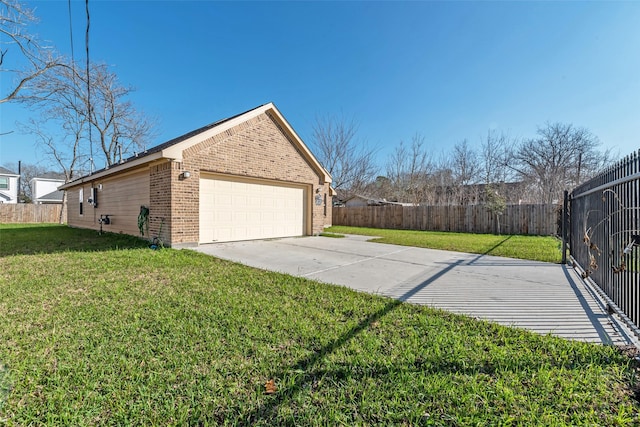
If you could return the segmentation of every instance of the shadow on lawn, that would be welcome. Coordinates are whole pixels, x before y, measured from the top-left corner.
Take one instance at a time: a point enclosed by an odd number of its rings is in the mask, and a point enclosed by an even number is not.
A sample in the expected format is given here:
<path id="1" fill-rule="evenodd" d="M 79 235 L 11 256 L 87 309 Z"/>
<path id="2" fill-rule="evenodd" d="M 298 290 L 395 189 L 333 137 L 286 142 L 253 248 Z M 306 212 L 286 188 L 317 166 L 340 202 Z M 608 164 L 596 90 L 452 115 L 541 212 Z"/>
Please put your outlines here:
<path id="1" fill-rule="evenodd" d="M 513 237 L 513 235 L 510 235 L 486 251 L 481 255 L 489 255 L 496 249 L 502 245 Z"/>
<path id="2" fill-rule="evenodd" d="M 303 389 L 305 385 L 312 381 L 321 374 L 315 367 L 326 356 L 338 349 L 372 324 L 385 316 L 421 289 L 427 286 L 459 265 L 462 260 L 450 264 L 447 268 L 446 268 L 430 277 L 407 292 L 398 299 L 390 300 L 384 307 L 368 316 L 342 335 L 308 357 L 301 359 L 294 365 L 280 372 L 274 373 L 274 378 L 282 378 L 291 370 L 295 371 L 299 370 L 305 372 L 295 382 L 292 386 L 281 389 L 270 399 L 241 418 L 250 423 L 254 423 L 259 420 L 271 420 L 281 404 L 291 399 Z M 437 371 L 441 371 L 446 368 L 442 365 Z M 452 366 L 456 363 L 446 362 Z"/>
<path id="3" fill-rule="evenodd" d="M 77 229 L 62 225 L 45 226 L 0 227 L 0 257 L 15 255 L 47 254 L 74 251 L 87 252 L 148 247 L 148 242 L 133 236 L 111 233 L 99 234 L 96 230 Z"/>
<path id="4" fill-rule="evenodd" d="M 354 371 L 349 369 L 326 370 L 321 367 L 322 361 L 325 357 L 340 348 L 368 327 L 391 312 L 421 290 L 463 263 L 463 259 L 451 263 L 445 268 L 408 290 L 397 299 L 391 300 L 381 309 L 369 315 L 352 328 L 317 351 L 309 356 L 300 360 L 293 365 L 273 373 L 273 378 L 283 378 L 291 371 L 304 371 L 303 375 L 299 376 L 291 386 L 280 388 L 275 395 L 268 397 L 264 403 L 244 414 L 241 419 L 251 424 L 263 420 L 276 420 L 279 407 L 289 401 L 320 377 L 329 376 L 344 378 L 350 375 Z M 464 373 L 475 374 L 479 373 L 494 374 L 496 367 L 489 363 L 468 365 L 457 359 L 455 354 L 450 353 L 437 360 L 424 361 L 415 366 L 399 367 L 393 370 L 408 370 L 436 372 Z M 533 362 L 528 358 L 517 361 L 512 361 L 511 369 L 536 369 L 548 362 L 541 359 L 539 363 Z M 376 376 L 388 374 L 388 367 L 366 367 L 354 375 L 371 375 Z M 570 362 L 562 367 L 568 369 L 581 369 L 581 363 Z M 486 255 L 510 238 L 508 237 L 487 251 Z M 590 308 L 582 306 L 592 319 L 594 315 Z M 486 254 L 480 254 L 476 259 L 482 258 Z M 503 328 L 497 324 L 491 328 Z"/>
<path id="5" fill-rule="evenodd" d="M 304 385 L 315 378 L 317 373 L 314 369 L 314 365 L 318 364 L 325 356 L 332 353 L 357 335 L 379 319 L 383 317 L 395 308 L 403 303 L 398 300 L 392 300 L 381 309 L 371 314 L 351 329 L 319 350 L 308 357 L 300 360 L 296 364 L 281 372 L 274 373 L 274 377 L 281 378 L 290 370 L 303 370 L 305 373 L 296 379 L 295 384 L 289 387 L 280 389 L 272 399 L 268 399 L 265 403 L 241 418 L 252 424 L 259 420 L 266 420 L 273 419 L 274 414 L 282 403 L 291 399 L 302 390 Z"/>

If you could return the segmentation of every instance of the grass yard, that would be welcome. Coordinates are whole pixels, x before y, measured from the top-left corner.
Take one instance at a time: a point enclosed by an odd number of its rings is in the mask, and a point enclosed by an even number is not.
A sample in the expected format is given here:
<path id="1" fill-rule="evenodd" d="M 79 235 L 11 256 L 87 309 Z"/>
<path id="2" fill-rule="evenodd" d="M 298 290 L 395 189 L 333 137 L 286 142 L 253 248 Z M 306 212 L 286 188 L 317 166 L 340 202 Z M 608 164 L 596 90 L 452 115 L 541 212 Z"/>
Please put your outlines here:
<path id="1" fill-rule="evenodd" d="M 424 231 L 383 229 L 359 227 L 334 226 L 327 229 L 327 232 L 376 236 L 372 241 L 400 245 L 490 255 L 557 263 L 561 263 L 561 242 L 556 238 L 548 236 L 503 235 Z"/>
<path id="2" fill-rule="evenodd" d="M 512 329 L 452 314 L 290 276 L 253 269 L 186 250 L 150 250 L 144 242 L 124 236 L 69 229 L 63 226 L 0 227 L 0 425 L 269 425 L 387 425 L 482 426 L 491 425 L 590 426 L 630 426 L 639 424 L 638 367 L 614 348 L 574 342 Z"/>

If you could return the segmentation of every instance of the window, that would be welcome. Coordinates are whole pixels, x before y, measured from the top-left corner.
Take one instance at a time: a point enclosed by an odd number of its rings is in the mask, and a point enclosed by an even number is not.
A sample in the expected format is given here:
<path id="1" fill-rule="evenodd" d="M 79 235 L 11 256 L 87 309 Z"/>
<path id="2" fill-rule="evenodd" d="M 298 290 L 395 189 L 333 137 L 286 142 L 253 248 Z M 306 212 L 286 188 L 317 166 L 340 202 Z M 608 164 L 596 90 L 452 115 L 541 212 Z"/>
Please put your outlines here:
<path id="1" fill-rule="evenodd" d="M 327 214 L 327 193 L 325 193 L 324 196 L 324 215 L 326 218 Z"/>
<path id="2" fill-rule="evenodd" d="M 80 188 L 79 191 L 79 214 L 82 215 L 83 215 L 83 188 Z"/>
<path id="3" fill-rule="evenodd" d="M 2 176 L 4 177 L 0 177 L 0 190 L 9 190 L 9 179 L 10 178 Z"/>

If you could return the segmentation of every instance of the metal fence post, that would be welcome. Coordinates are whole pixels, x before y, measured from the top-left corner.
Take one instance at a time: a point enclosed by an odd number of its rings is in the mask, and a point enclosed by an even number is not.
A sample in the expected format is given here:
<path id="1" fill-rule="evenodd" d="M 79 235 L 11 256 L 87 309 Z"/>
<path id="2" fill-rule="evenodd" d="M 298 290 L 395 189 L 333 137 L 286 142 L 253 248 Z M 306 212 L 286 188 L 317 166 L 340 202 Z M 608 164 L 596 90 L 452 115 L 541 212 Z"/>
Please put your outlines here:
<path id="1" fill-rule="evenodd" d="M 567 255 L 566 257 L 568 234 L 568 224 L 569 218 L 568 209 L 569 201 L 568 190 L 564 190 L 564 195 L 562 215 L 562 264 L 567 264 Z"/>

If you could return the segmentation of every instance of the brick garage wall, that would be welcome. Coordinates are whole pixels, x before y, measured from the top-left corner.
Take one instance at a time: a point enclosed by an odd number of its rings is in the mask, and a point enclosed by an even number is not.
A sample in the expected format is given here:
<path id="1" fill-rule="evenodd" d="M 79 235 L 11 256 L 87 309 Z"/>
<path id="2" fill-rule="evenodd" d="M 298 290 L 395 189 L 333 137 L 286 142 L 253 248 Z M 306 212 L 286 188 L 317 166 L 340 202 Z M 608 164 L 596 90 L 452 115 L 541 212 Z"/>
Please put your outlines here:
<path id="1" fill-rule="evenodd" d="M 172 182 L 177 181 L 180 170 L 180 163 L 172 162 L 167 160 L 161 163 L 150 166 L 149 195 L 150 193 L 149 212 L 149 236 L 154 237 L 159 235 L 161 240 L 166 244 L 172 244 L 173 240 L 173 214 L 171 209 L 173 202 L 173 187 Z"/>
<path id="2" fill-rule="evenodd" d="M 314 203 L 313 210 L 314 223 L 313 234 L 321 233 L 326 227 L 330 227 L 332 222 L 333 208 L 333 203 L 329 188 L 330 184 L 326 183 L 322 187 L 321 193 L 322 201 L 322 205 L 318 206 Z"/>
<path id="3" fill-rule="evenodd" d="M 199 181 L 191 170 L 185 167 L 183 163 L 174 162 L 172 174 L 172 208 L 171 213 L 172 221 L 171 238 L 173 244 L 186 243 L 197 243 L 199 239 Z M 190 178 L 186 179 L 181 178 L 180 175 L 185 170 L 189 170 L 192 174 Z"/>
<path id="4" fill-rule="evenodd" d="M 312 222 L 311 233 L 321 233 L 326 223 L 331 224 L 331 198 L 328 194 L 328 184 L 321 184 L 321 177 L 314 170 L 274 120 L 268 114 L 262 114 L 191 147 L 183 152 L 183 162 L 179 167 L 190 172 L 191 178 L 184 180 L 178 180 L 179 170 L 174 178 L 172 191 L 175 195 L 172 204 L 172 224 L 176 225 L 172 231 L 172 243 L 191 243 L 199 241 L 199 181 L 201 172 L 210 172 L 256 178 L 261 178 L 285 182 L 312 185 Z M 328 204 L 326 214 L 324 206 L 315 204 L 315 191 L 320 185 L 322 189 L 320 193 L 324 202 L 324 193 Z"/>

